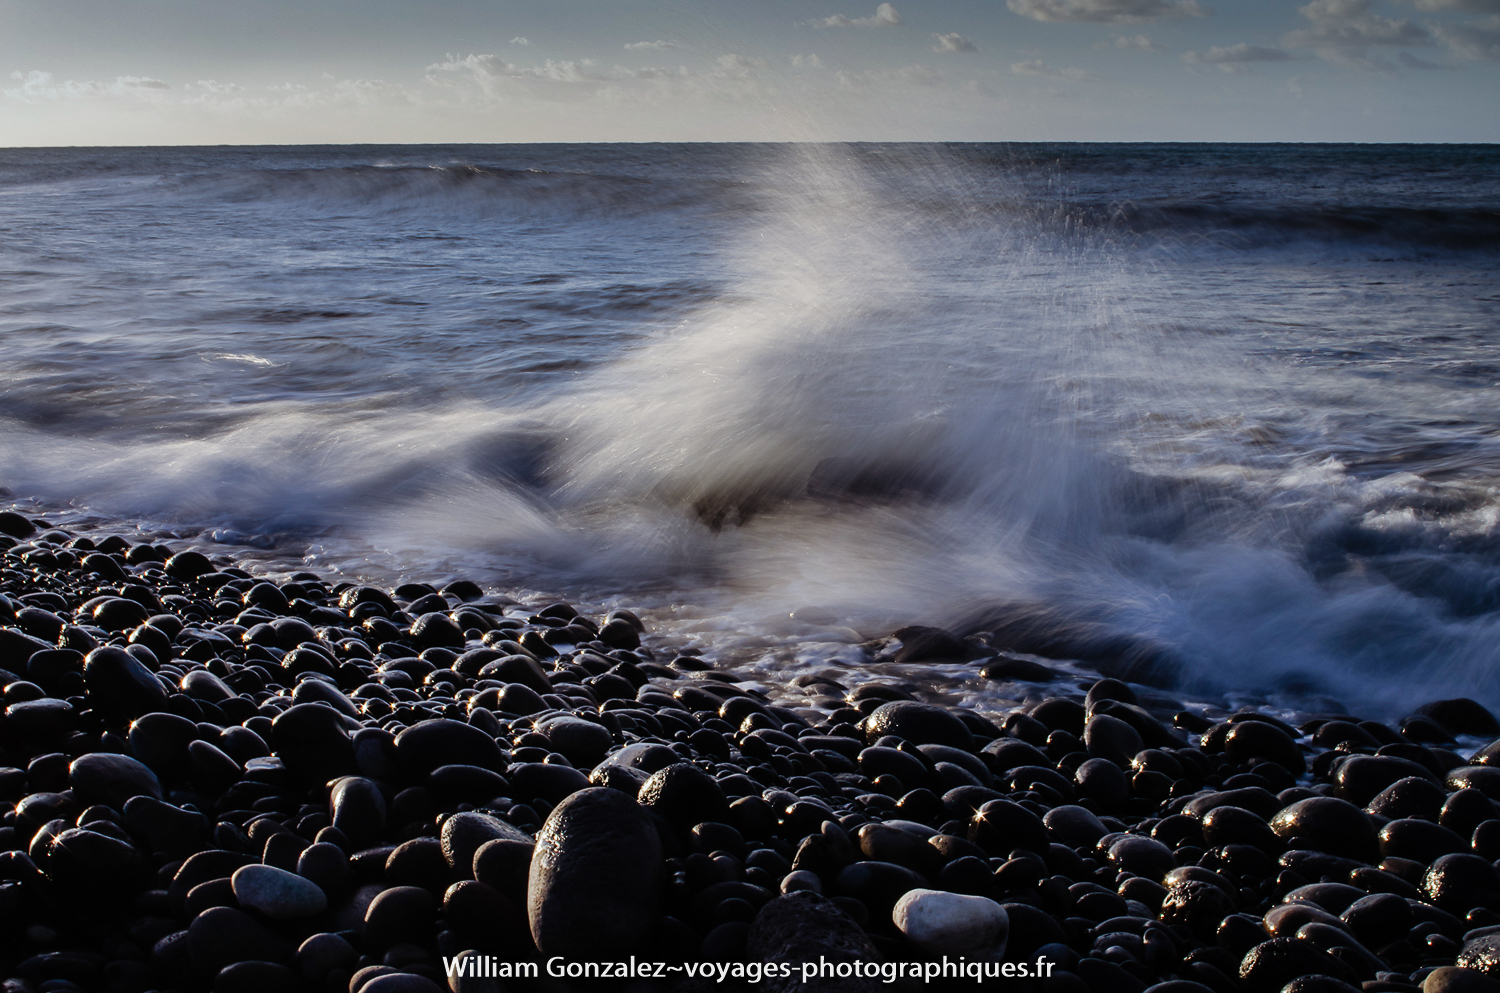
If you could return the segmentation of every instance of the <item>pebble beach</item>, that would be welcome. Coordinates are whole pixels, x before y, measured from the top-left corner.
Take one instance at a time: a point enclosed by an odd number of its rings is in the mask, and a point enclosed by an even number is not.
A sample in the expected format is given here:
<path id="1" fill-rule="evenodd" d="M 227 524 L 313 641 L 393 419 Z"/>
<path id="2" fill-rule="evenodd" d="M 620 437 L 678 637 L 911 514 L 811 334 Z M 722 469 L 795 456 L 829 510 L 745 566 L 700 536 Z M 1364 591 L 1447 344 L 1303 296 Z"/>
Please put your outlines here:
<path id="1" fill-rule="evenodd" d="M 911 625 L 868 647 L 872 663 L 965 666 L 974 681 L 1015 683 L 1015 706 L 985 710 L 946 706 L 910 683 L 805 672 L 786 687 L 662 644 L 646 611 L 593 613 L 464 581 L 383 588 L 301 572 L 260 575 L 226 557 L 0 511 L 0 665 L 5 707 L 0 724 L 0 968 L 6 993 L 296 990 L 335 993 L 604 989 L 647 991 L 951 989 L 975 984 L 1076 993 L 1312 993 L 1500 991 L 1500 722 L 1472 699 L 1415 700 L 1399 721 L 1348 713 L 1230 712 L 1010 651 L 993 636 Z"/>

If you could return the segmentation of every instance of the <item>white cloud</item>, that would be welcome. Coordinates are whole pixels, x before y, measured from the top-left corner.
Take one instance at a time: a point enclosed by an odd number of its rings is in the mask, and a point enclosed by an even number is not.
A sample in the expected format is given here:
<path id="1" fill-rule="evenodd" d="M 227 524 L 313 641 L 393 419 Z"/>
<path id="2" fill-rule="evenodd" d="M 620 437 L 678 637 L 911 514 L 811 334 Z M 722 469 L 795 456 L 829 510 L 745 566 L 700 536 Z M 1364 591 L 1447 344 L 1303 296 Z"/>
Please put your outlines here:
<path id="1" fill-rule="evenodd" d="M 823 68 L 823 63 L 816 54 L 802 55 L 793 55 L 790 62 L 794 67 L 805 68 Z"/>
<path id="2" fill-rule="evenodd" d="M 1160 47 L 1148 37 L 1142 34 L 1138 34 L 1132 37 L 1118 36 L 1113 44 L 1116 49 L 1123 49 L 1147 51 L 1163 51 Z"/>
<path id="3" fill-rule="evenodd" d="M 679 42 L 667 40 L 656 40 L 631 43 L 626 43 L 623 47 L 627 50 L 657 50 L 676 49 L 681 47 Z"/>
<path id="4" fill-rule="evenodd" d="M 1190 63 L 1209 64 L 1216 65 L 1223 71 L 1229 73 L 1249 72 L 1249 64 L 1257 62 L 1274 62 L 1291 60 L 1292 56 L 1280 49 L 1240 43 L 1236 45 L 1226 47 L 1214 46 L 1203 52 L 1191 51 L 1184 53 L 1183 59 Z"/>
<path id="5" fill-rule="evenodd" d="M 1037 58 L 1010 65 L 1010 73 L 1018 75 L 1034 75 L 1083 82 L 1100 81 L 1103 77 L 1091 71 L 1078 68 L 1053 68 Z"/>
<path id="6" fill-rule="evenodd" d="M 1412 2 L 1414 7 L 1419 10 L 1432 12 L 1445 11 L 1459 11 L 1483 13 L 1500 13 L 1500 0 L 1397 0 L 1397 2 Z"/>
<path id="7" fill-rule="evenodd" d="M 1174 18 L 1206 16 L 1210 11 L 1195 0 L 1007 0 L 1008 8 L 1018 14 L 1044 21 L 1110 23 L 1141 23 Z"/>
<path id="8" fill-rule="evenodd" d="M 1482 20 L 1458 25 L 1441 25 L 1433 27 L 1433 32 L 1440 40 L 1451 48 L 1455 56 L 1466 61 L 1500 61 L 1500 15 Z"/>
<path id="9" fill-rule="evenodd" d="M 29 103 L 47 100 L 60 100 L 86 98 L 132 97 L 143 99 L 155 99 L 172 89 L 170 83 L 150 77 L 130 75 L 120 76 L 111 82 L 68 80 L 58 81 L 51 72 L 33 70 L 27 73 L 13 72 L 10 76 L 20 84 L 0 92 L 7 99 Z"/>
<path id="10" fill-rule="evenodd" d="M 935 34 L 938 43 L 932 47 L 933 52 L 948 53 L 979 52 L 978 48 L 968 39 L 957 33 Z"/>
<path id="11" fill-rule="evenodd" d="M 524 46 L 530 46 L 530 40 L 523 36 L 518 36 L 511 39 L 509 43 L 513 45 Z"/>
<path id="12" fill-rule="evenodd" d="M 901 25 L 902 21 L 894 6 L 888 2 L 879 4 L 873 16 L 861 18 L 850 18 L 842 14 L 835 14 L 815 22 L 825 27 L 876 27 Z"/>

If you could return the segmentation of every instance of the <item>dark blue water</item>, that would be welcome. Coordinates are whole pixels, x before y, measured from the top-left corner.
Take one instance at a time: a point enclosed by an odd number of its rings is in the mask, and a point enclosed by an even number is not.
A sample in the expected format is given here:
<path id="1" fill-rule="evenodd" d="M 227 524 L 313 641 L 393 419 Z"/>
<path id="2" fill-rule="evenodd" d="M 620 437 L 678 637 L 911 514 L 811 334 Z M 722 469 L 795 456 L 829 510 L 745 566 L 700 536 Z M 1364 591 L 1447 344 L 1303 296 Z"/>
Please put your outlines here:
<path id="1" fill-rule="evenodd" d="M 1402 708 L 1421 698 L 1466 694 L 1500 706 L 1500 150 L 1490 146 L 1058 145 L 857 145 L 402 146 L 0 150 L 0 480 L 28 510 L 74 526 L 171 536 L 274 573 L 309 567 L 378 579 L 464 575 L 497 587 L 629 604 L 647 611 L 664 640 L 779 677 L 866 663 L 860 644 L 911 622 L 993 631 L 1008 646 L 1206 697 Z M 899 674 L 981 707 L 1030 691 L 944 666 Z"/>

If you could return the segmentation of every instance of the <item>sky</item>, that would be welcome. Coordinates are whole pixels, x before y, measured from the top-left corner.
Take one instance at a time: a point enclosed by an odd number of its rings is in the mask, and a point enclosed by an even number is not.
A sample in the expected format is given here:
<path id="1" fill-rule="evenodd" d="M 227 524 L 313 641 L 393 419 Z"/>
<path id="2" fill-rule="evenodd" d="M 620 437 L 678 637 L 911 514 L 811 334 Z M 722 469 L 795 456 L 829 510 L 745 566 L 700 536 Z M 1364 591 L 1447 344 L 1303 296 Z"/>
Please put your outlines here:
<path id="1" fill-rule="evenodd" d="M 1050 141 L 1500 141 L 1500 0 L 905 0 L 877 4 L 864 0 L 490 0 L 0 0 L 0 146 L 443 142 L 873 140 Z"/>

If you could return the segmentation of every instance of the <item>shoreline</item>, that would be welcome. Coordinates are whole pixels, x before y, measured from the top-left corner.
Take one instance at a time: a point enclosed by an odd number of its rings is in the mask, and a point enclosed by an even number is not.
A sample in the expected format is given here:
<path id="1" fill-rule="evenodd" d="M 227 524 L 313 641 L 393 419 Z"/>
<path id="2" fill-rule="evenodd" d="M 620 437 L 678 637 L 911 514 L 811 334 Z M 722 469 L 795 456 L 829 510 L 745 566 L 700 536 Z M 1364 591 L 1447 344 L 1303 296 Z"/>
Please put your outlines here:
<path id="1" fill-rule="evenodd" d="M 199 552 L 56 528 L 7 510 L 0 590 L 0 669 L 6 670 L 0 840 L 0 914 L 17 925 L 0 944 L 0 971 L 52 989 L 155 990 L 347 989 L 352 993 L 558 988 L 444 975 L 443 961 L 465 953 L 511 963 L 634 957 L 649 961 L 930 963 L 943 958 L 1054 963 L 1050 979 L 1008 978 L 1015 989 L 1139 991 L 1171 979 L 1174 993 L 1279 990 L 1299 975 L 1335 978 L 1295 990 L 1419 989 L 1432 970 L 1466 965 L 1499 981 L 1500 926 L 1500 749 L 1473 747 L 1500 734 L 1494 715 L 1473 701 L 1439 701 L 1396 727 L 1339 714 L 1288 723 L 1266 712 L 1203 715 L 1106 677 L 991 714 L 925 703 L 888 678 L 848 686 L 811 672 L 792 680 L 810 706 L 797 708 L 689 652 L 669 651 L 629 609 L 590 617 L 566 603 L 523 603 L 466 581 L 377 588 L 297 572 L 277 584 Z M 910 628 L 886 657 L 895 666 L 953 657 L 974 648 L 935 628 Z M 813 982 L 742 974 L 745 989 L 890 989 L 881 979 L 828 976 Z M 1040 678 L 1035 660 L 994 657 L 998 678 Z M 631 977 L 631 990 L 699 989 L 694 978 Z"/>

